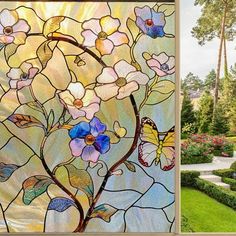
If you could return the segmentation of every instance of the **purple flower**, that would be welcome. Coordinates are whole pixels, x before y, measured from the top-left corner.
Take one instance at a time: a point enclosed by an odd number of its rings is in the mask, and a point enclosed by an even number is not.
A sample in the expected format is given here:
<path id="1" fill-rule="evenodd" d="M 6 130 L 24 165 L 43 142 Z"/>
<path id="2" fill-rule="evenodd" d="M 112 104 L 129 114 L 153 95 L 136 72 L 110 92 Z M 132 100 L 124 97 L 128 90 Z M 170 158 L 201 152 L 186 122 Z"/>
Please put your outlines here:
<path id="1" fill-rule="evenodd" d="M 166 36 L 165 35 L 164 28 L 166 22 L 165 20 L 165 16 L 163 12 L 155 12 L 154 10 L 147 6 L 146 6 L 142 8 L 136 7 L 135 9 L 136 19 L 136 23 L 137 25 L 143 32 L 144 33 L 153 38 L 162 37 Z"/>
<path id="2" fill-rule="evenodd" d="M 74 126 L 69 132 L 69 136 L 71 137 L 70 147 L 73 155 L 77 157 L 81 156 L 81 158 L 85 161 L 90 161 L 95 163 L 97 162 L 100 155 L 106 153 L 110 148 L 110 138 L 106 135 L 102 134 L 104 133 L 106 129 L 106 125 L 102 123 L 101 122 L 98 118 L 94 117 L 89 123 L 83 121 Z"/>

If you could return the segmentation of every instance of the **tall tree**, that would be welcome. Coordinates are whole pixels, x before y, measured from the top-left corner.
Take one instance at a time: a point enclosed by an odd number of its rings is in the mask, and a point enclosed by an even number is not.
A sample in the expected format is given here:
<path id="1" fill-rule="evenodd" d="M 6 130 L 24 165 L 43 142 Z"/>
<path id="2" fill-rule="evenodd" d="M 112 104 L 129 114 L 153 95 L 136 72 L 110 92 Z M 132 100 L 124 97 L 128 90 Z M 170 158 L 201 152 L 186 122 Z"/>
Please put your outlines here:
<path id="1" fill-rule="evenodd" d="M 184 96 L 182 104 L 181 115 L 181 125 L 182 129 L 186 124 L 193 124 L 196 120 L 194 111 L 193 106 L 193 104 L 192 104 L 188 93 L 185 89 L 184 94 Z"/>
<path id="2" fill-rule="evenodd" d="M 205 91 L 203 95 L 201 97 L 199 104 L 199 109 L 197 118 L 198 122 L 198 132 L 201 133 L 208 133 L 210 129 L 210 126 L 212 122 L 213 112 L 213 99 L 210 93 L 211 92 Z"/>
<path id="3" fill-rule="evenodd" d="M 214 69 L 212 69 L 206 77 L 206 78 L 204 82 L 204 89 L 207 90 L 213 90 L 215 87 L 216 73 Z"/>
<path id="4" fill-rule="evenodd" d="M 181 89 L 184 90 L 191 91 L 189 90 L 196 91 L 199 89 L 201 90 L 203 86 L 203 81 L 196 75 L 195 75 L 191 72 L 189 72 L 186 77 L 182 80 Z"/>
<path id="5" fill-rule="evenodd" d="M 197 26 L 193 28 L 192 32 L 193 36 L 197 38 L 200 45 L 205 45 L 206 41 L 210 41 L 214 38 L 219 38 L 220 40 L 218 52 L 218 60 L 216 72 L 215 92 L 214 97 L 214 106 L 215 108 L 218 101 L 218 99 L 220 74 L 222 53 L 223 47 L 225 48 L 224 52 L 225 58 L 225 72 L 227 75 L 227 57 L 226 44 L 226 40 L 233 40 L 236 31 L 235 26 L 236 28 L 236 0 L 195 0 L 195 5 L 199 5 L 202 6 L 202 14 L 197 22 Z"/>

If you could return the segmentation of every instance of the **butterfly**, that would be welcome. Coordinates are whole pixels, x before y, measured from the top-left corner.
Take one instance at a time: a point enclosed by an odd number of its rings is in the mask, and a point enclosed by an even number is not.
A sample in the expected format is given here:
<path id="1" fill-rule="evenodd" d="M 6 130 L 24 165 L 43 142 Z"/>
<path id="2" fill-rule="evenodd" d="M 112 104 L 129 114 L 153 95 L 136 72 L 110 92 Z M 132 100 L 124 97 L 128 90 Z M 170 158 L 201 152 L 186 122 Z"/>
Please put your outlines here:
<path id="1" fill-rule="evenodd" d="M 153 120 L 147 117 L 143 117 L 141 121 L 141 131 L 140 135 L 141 143 L 139 144 L 138 159 L 141 164 L 146 167 L 151 166 L 154 161 L 156 165 L 160 164 L 161 169 L 165 171 L 171 170 L 175 165 L 175 147 L 174 143 L 175 139 L 174 125 L 170 130 L 166 132 L 159 132 L 156 125 Z"/>

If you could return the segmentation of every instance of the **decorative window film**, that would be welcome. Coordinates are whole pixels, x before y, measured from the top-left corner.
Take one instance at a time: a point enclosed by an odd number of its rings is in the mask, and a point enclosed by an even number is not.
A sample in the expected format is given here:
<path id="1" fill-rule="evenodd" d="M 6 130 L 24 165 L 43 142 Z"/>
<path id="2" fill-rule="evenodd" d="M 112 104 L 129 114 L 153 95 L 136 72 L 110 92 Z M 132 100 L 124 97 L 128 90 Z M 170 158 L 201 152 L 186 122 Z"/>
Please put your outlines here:
<path id="1" fill-rule="evenodd" d="M 1 133 L 0 144 L 0 232 L 175 232 L 175 138 L 174 134 L 175 118 L 175 3 L 155 2 L 5 2 L 0 2 L 0 129 Z"/>

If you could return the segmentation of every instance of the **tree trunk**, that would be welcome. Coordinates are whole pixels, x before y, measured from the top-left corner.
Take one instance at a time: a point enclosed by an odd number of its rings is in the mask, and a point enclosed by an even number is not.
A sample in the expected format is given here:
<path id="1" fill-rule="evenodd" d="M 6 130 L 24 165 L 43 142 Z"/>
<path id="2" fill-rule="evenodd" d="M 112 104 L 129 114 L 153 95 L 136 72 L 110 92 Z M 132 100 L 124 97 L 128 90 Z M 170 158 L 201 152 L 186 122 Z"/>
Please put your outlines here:
<path id="1" fill-rule="evenodd" d="M 216 74 L 215 90 L 214 97 L 214 105 L 213 118 L 214 116 L 215 110 L 218 100 L 219 89 L 220 75 L 221 62 L 222 54 L 223 45 L 224 37 L 225 28 L 226 18 L 227 6 L 225 3 L 224 13 L 222 19 L 221 29 L 220 38 L 220 43 L 218 55 L 217 73 Z"/>
<path id="2" fill-rule="evenodd" d="M 227 52 L 226 42 L 226 38 L 224 35 L 224 76 L 226 80 L 228 76 L 228 67 Z"/>

